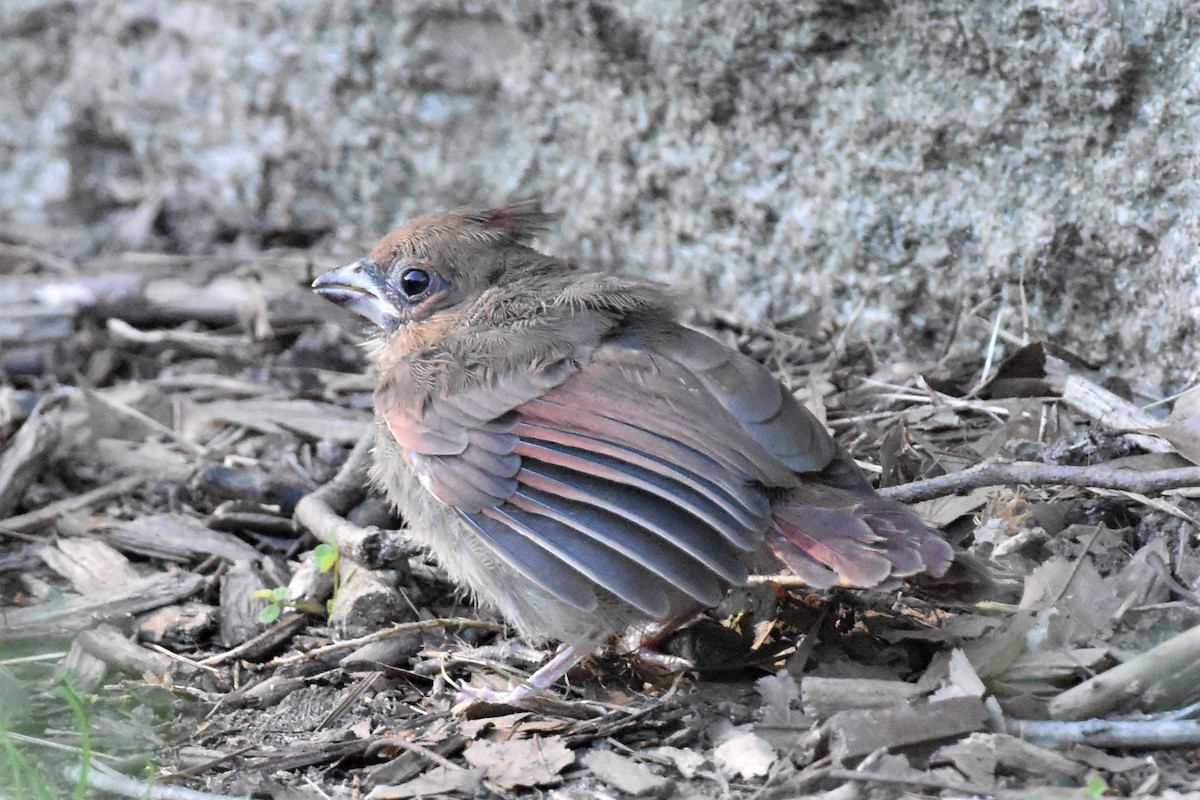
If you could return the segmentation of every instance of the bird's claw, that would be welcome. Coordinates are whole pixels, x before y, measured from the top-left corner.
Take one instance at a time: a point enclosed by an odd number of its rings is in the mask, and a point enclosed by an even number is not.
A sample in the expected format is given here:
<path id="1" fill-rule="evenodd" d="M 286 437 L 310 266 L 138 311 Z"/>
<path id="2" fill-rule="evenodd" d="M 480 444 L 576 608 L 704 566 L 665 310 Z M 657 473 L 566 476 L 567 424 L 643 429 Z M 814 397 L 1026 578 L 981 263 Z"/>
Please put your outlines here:
<path id="1" fill-rule="evenodd" d="M 513 705 L 531 693 L 529 687 L 523 685 L 502 690 L 493 689 L 488 687 L 464 687 L 455 695 L 455 708 L 463 708 L 480 703 L 496 705 Z"/>

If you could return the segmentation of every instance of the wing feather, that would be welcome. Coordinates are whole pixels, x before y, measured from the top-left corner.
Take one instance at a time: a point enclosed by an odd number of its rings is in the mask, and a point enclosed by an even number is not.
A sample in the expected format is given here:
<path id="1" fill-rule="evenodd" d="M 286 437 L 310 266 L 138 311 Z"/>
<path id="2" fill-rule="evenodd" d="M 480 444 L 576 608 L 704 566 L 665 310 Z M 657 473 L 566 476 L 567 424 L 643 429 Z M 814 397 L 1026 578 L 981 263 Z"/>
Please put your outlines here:
<path id="1" fill-rule="evenodd" d="M 744 583 L 748 575 L 737 550 L 717 532 L 709 529 L 685 511 L 677 506 L 648 498 L 646 494 L 622 485 L 614 485 L 581 473 L 575 473 L 544 463 L 527 464 L 517 476 L 521 484 L 567 500 L 588 504 L 620 516 L 642 528 L 648 536 L 657 536 L 699 561 L 722 579 L 731 583 Z"/>
<path id="2" fill-rule="evenodd" d="M 556 560 L 556 569 L 566 568 L 590 580 L 594 585 L 623 599 L 651 617 L 660 618 L 667 616 L 670 610 L 670 602 L 664 590 L 662 581 L 655 581 L 651 572 L 635 561 L 573 527 L 544 514 L 528 511 L 512 503 L 507 503 L 503 506 L 484 510 L 481 515 L 505 526 Z"/>
<path id="3" fill-rule="evenodd" d="M 758 546 L 764 526 L 758 525 L 753 527 L 743 524 L 711 500 L 683 483 L 662 477 L 637 465 L 600 455 L 563 446 L 529 442 L 520 444 L 515 452 L 521 457 L 564 468 L 594 478 L 639 489 L 651 496 L 645 502 L 664 501 L 685 510 L 740 549 L 751 550 Z"/>
<path id="4" fill-rule="evenodd" d="M 592 584 L 586 577 L 548 552 L 535 541 L 523 535 L 502 521 L 480 514 L 468 514 L 459 512 L 459 516 L 473 529 L 489 550 L 510 567 L 530 581 L 564 602 L 585 612 L 596 611 L 598 600 Z"/>
<path id="5" fill-rule="evenodd" d="M 599 508 L 542 492 L 525 486 L 511 500 L 512 504 L 526 511 L 539 514 L 565 524 L 605 544 L 614 551 L 633 558 L 658 577 L 706 606 L 716 605 L 722 597 L 722 586 L 712 571 L 661 539 L 646 536 L 644 529 L 622 517 Z"/>

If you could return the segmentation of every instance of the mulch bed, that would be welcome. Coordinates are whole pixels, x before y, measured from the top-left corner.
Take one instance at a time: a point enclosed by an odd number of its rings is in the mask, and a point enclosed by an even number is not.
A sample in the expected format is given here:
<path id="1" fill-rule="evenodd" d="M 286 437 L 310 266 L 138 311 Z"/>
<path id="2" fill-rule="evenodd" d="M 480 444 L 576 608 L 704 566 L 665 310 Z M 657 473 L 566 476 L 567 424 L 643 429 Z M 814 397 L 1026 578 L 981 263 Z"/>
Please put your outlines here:
<path id="1" fill-rule="evenodd" d="M 12 798 L 65 796 L 83 776 L 98 792 L 155 797 L 529 796 L 790 797 L 804 794 L 1086 797 L 1172 793 L 1197 786 L 1200 737 L 1200 564 L 1196 544 L 1200 462 L 1200 392 L 1164 398 L 1148 376 L 1106 373 L 1055 347 L 1006 333 L 1001 317 L 946 320 L 961 343 L 916 362 L 874 351 L 847 329 L 832 337 L 790 326 L 755 328 L 719 312 L 697 310 L 690 322 L 772 366 L 881 483 L 991 566 L 997 588 L 983 601 L 906 591 L 809 593 L 786 575 L 763 576 L 661 643 L 661 657 L 647 661 L 618 646 L 573 670 L 566 685 L 515 708 L 457 702 L 459 689 L 518 680 L 551 654 L 517 641 L 494 615 L 475 609 L 407 539 L 386 503 L 365 491 L 373 381 L 360 350 L 363 326 L 306 290 L 321 266 L 302 253 L 233 259 L 132 254 L 73 265 L 28 245 L 0 248 L 0 643 L 0 784 Z"/>

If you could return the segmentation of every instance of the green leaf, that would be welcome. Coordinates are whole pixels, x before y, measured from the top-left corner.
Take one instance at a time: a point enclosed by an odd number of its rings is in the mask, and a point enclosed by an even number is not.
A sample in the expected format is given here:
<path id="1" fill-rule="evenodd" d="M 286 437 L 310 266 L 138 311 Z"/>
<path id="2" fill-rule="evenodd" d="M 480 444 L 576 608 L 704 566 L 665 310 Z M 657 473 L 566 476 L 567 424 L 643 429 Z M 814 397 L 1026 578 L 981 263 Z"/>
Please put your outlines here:
<path id="1" fill-rule="evenodd" d="M 322 573 L 328 572 L 336 566 L 338 559 L 338 552 L 336 548 L 326 544 L 322 543 L 315 548 L 312 553 L 312 558 L 315 565 L 319 568 Z"/>
<path id="2" fill-rule="evenodd" d="M 262 624 L 269 624 L 275 621 L 281 614 L 282 608 L 279 604 L 271 603 L 266 606 L 260 611 L 259 620 Z"/>

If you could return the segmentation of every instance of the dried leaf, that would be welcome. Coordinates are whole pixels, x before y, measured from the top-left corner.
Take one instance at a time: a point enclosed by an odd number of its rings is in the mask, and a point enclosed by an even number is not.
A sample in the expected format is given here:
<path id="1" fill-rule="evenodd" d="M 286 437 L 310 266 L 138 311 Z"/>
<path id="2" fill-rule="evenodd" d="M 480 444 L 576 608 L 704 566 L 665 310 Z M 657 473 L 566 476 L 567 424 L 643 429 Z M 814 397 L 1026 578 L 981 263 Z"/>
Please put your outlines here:
<path id="1" fill-rule="evenodd" d="M 995 491 L 994 487 L 982 487 L 973 490 L 965 495 L 949 495 L 913 504 L 913 509 L 932 525 L 939 528 L 944 526 L 983 507 Z"/>
<path id="2" fill-rule="evenodd" d="M 798 704 L 800 695 L 798 682 L 788 674 L 787 670 L 782 670 L 776 675 L 769 675 L 758 679 L 754 685 L 762 698 L 763 714 L 763 723 L 770 725 L 789 725 L 802 716 L 800 711 L 793 708 L 793 704 Z"/>
<path id="3" fill-rule="evenodd" d="M 609 750 L 595 750 L 584 755 L 582 759 L 584 763 L 596 777 L 623 793 L 635 797 L 661 794 L 670 787 L 670 781 L 652 772 L 648 767 L 634 760 L 617 754 Z"/>
<path id="4" fill-rule="evenodd" d="M 420 797 L 458 793 L 469 795 L 477 795 L 486 770 L 482 768 L 466 769 L 453 769 L 443 766 L 439 766 L 414 779 L 395 786 L 383 786 L 377 787 L 367 795 L 368 800 L 399 800 L 403 798 Z"/>
<path id="5" fill-rule="evenodd" d="M 682 777 L 689 779 L 693 778 L 704 765 L 707 759 L 701 754 L 695 751 L 669 746 L 660 746 L 647 751 L 649 755 L 669 761 Z"/>
<path id="6" fill-rule="evenodd" d="M 746 779 L 763 777 L 768 774 L 777 757 L 775 751 L 766 740 L 750 731 L 743 729 L 735 729 L 721 739 L 714 751 L 714 757 L 718 765 L 727 775 Z"/>
<path id="7" fill-rule="evenodd" d="M 528 787 L 557 784 L 561 781 L 558 774 L 574 761 L 575 755 L 558 736 L 544 738 L 535 736 L 529 739 L 494 742 L 486 740 L 477 741 L 468 746 L 463 755 L 471 765 L 485 769 L 487 779 L 501 788 Z"/>

